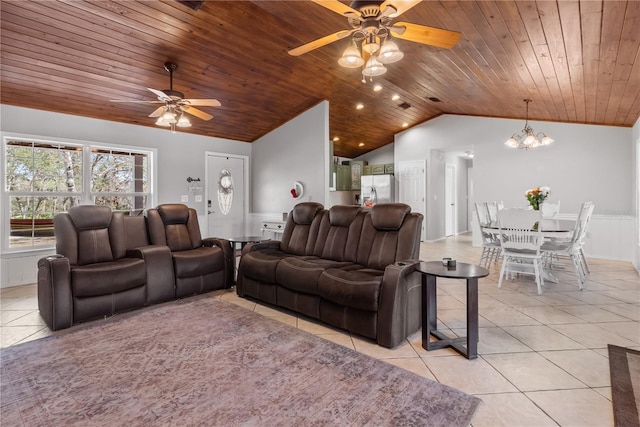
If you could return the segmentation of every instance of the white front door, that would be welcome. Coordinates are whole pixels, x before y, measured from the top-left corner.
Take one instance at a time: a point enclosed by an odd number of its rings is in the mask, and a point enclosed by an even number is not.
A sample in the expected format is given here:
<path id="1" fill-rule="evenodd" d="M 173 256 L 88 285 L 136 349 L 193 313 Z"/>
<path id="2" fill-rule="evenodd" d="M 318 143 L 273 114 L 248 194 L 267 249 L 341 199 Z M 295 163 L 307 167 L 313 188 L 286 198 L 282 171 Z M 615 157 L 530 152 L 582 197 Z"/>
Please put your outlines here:
<path id="1" fill-rule="evenodd" d="M 206 174 L 207 188 L 206 186 L 207 236 L 225 238 L 245 236 L 247 230 L 245 218 L 248 206 L 248 200 L 246 200 L 245 187 L 247 180 L 247 158 L 243 156 L 238 156 L 213 153 L 207 153 Z"/>
<path id="2" fill-rule="evenodd" d="M 399 161 L 399 194 L 398 201 L 411 206 L 412 212 L 417 212 L 425 215 L 426 206 L 425 201 L 426 194 L 425 190 L 426 184 L 426 171 L 425 160 L 417 160 L 413 161 Z M 423 221 L 421 237 L 422 241 L 426 240 L 426 226 L 425 221 Z"/>

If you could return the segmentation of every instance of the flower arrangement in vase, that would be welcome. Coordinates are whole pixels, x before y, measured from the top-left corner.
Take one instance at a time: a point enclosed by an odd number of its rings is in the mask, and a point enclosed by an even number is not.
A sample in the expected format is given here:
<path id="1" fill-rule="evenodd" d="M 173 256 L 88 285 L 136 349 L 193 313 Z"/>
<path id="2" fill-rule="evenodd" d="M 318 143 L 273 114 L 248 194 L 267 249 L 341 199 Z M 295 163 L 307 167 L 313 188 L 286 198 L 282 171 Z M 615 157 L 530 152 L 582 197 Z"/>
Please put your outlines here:
<path id="1" fill-rule="evenodd" d="M 547 199 L 550 194 L 551 189 L 547 186 L 541 186 L 528 190 L 525 194 L 525 196 L 534 210 L 539 210 L 542 202 Z"/>

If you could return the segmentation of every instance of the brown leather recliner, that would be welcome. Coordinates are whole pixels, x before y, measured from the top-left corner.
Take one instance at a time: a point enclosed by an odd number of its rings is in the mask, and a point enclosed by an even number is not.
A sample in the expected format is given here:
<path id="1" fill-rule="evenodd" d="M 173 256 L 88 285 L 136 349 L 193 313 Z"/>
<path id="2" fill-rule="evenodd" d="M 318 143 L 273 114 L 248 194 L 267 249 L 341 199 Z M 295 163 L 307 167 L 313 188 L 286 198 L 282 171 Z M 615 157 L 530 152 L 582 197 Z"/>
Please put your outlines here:
<path id="1" fill-rule="evenodd" d="M 182 204 L 163 204 L 154 209 L 150 209 L 146 211 L 150 239 L 152 244 L 168 246 L 172 255 L 175 280 L 176 298 L 209 291 L 232 287 L 234 278 L 234 261 L 232 249 L 228 240 L 217 238 L 208 238 L 202 239 L 198 222 L 196 211 Z"/>
<path id="2" fill-rule="evenodd" d="M 173 276 L 169 248 L 148 246 L 143 218 L 127 217 L 104 206 L 83 205 L 70 208 L 68 212 L 60 213 L 54 217 L 57 255 L 40 259 L 38 263 L 38 303 L 41 316 L 52 330 L 67 328 L 78 322 L 110 315 L 123 311 L 173 299 Z M 127 221 L 133 221 L 128 228 Z M 127 227 L 130 234 L 127 239 Z"/>

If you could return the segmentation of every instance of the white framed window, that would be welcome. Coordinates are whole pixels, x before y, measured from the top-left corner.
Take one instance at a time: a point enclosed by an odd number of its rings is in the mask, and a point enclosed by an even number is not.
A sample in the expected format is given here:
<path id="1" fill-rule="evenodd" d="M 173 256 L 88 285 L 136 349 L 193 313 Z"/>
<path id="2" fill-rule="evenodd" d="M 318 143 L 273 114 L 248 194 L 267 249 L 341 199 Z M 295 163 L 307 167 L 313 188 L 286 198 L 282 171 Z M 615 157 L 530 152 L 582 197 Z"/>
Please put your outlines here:
<path id="1" fill-rule="evenodd" d="M 153 151 L 123 147 L 107 146 L 73 142 L 49 141 L 18 137 L 4 137 L 4 168 L 3 229 L 8 231 L 3 242 L 3 248 L 9 251 L 47 248 L 55 244 L 53 233 L 53 216 L 79 204 L 105 205 L 131 215 L 138 215 L 152 203 L 152 169 Z"/>

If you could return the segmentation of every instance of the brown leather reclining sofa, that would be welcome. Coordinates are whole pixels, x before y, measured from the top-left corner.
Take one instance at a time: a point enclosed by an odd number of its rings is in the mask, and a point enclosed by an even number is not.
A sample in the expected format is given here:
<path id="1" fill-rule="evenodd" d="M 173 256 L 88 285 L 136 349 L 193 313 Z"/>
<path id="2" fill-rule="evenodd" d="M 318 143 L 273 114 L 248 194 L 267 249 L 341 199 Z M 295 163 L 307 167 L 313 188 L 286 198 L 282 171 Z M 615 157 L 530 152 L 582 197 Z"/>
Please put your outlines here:
<path id="1" fill-rule="evenodd" d="M 201 239 L 195 211 L 182 204 L 166 204 L 147 211 L 147 216 L 126 216 L 107 207 L 85 205 L 70 208 L 68 212 L 60 213 L 54 217 L 57 255 L 43 258 L 38 261 L 38 303 L 41 316 L 52 330 L 67 328 L 79 322 L 90 320 L 141 307 L 212 290 L 232 287 L 233 281 L 233 262 L 231 244 L 223 239 Z"/>
<path id="2" fill-rule="evenodd" d="M 238 270 L 236 289 L 239 296 L 252 298 L 293 310 L 332 325 L 375 340 L 382 346 L 393 348 L 420 328 L 421 312 L 421 282 L 419 274 L 414 271 L 419 257 L 420 233 L 423 217 L 420 213 L 411 213 L 410 206 L 403 204 L 379 204 L 367 211 L 355 206 L 334 206 L 326 211 L 321 204 L 308 202 L 297 204 L 289 215 L 281 241 L 260 242 L 247 245 L 243 250 Z"/>

